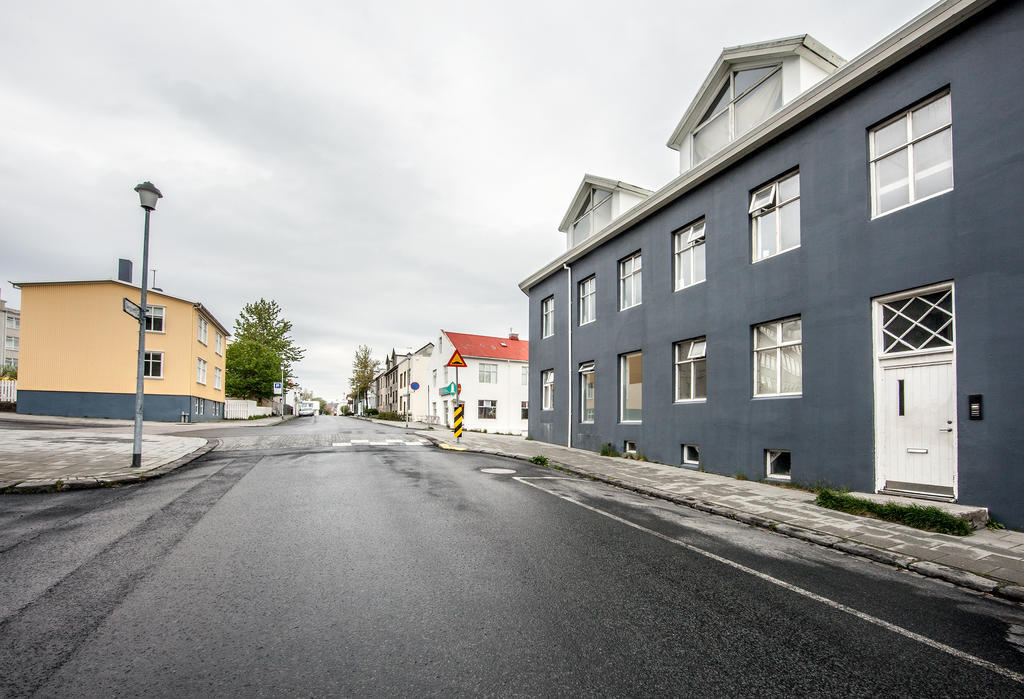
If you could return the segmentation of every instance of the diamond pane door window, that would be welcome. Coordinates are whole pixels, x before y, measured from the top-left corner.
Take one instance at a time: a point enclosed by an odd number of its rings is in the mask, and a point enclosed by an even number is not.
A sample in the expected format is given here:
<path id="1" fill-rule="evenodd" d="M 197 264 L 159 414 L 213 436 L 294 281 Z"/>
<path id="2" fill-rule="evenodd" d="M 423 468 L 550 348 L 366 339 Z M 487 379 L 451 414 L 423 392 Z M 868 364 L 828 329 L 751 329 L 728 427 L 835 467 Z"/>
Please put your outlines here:
<path id="1" fill-rule="evenodd" d="M 954 340 L 953 305 L 952 288 L 882 304 L 882 354 L 890 354 L 928 350 L 952 349 Z"/>

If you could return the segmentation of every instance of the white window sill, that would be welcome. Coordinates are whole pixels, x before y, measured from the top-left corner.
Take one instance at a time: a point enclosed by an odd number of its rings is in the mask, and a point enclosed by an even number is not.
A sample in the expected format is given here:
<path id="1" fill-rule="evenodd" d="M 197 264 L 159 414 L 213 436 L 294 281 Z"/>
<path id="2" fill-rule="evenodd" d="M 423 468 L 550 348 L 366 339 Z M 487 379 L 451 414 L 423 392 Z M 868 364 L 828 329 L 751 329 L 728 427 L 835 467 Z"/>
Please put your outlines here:
<path id="1" fill-rule="evenodd" d="M 673 293 L 687 290 L 700 285 L 706 283 L 706 279 L 693 283 L 688 285 L 676 287 Z"/>
<path id="2" fill-rule="evenodd" d="M 678 399 L 674 401 L 674 404 L 701 404 L 707 402 L 706 396 L 702 398 L 688 399 Z"/>
<path id="3" fill-rule="evenodd" d="M 166 330 L 155 331 L 157 330 L 151 330 L 147 329 L 146 332 L 148 334 L 166 334 Z"/>
<path id="4" fill-rule="evenodd" d="M 165 377 L 161 376 L 144 376 L 143 378 L 146 380 L 161 380 Z"/>
<path id="5" fill-rule="evenodd" d="M 771 255 L 752 260 L 752 264 L 757 264 L 768 260 L 773 259 L 792 251 L 799 249 L 802 245 L 797 245 L 790 248 L 783 250 Z"/>
<path id="6" fill-rule="evenodd" d="M 766 477 L 767 480 L 775 481 L 790 482 L 791 480 L 791 476 L 780 475 L 776 474 L 768 474 Z"/>
<path id="7" fill-rule="evenodd" d="M 579 323 L 579 327 L 582 327 L 593 323 L 596 322 L 596 319 L 597 318 L 585 321 Z"/>
<path id="8" fill-rule="evenodd" d="M 682 467 L 683 467 L 695 470 L 699 469 L 700 465 L 698 462 L 693 462 L 685 461 L 682 463 Z"/>
<path id="9" fill-rule="evenodd" d="M 619 424 L 630 425 L 638 425 L 642 424 L 642 420 L 623 420 L 619 419 Z"/>
<path id="10" fill-rule="evenodd" d="M 762 400 L 785 399 L 802 398 L 802 392 L 800 393 L 769 394 L 757 395 L 753 395 L 752 400 Z"/>
<path id="11" fill-rule="evenodd" d="M 621 307 L 619 308 L 619 312 L 621 312 L 635 308 L 641 305 L 642 305 L 642 301 L 641 303 L 637 303 L 627 307 Z"/>

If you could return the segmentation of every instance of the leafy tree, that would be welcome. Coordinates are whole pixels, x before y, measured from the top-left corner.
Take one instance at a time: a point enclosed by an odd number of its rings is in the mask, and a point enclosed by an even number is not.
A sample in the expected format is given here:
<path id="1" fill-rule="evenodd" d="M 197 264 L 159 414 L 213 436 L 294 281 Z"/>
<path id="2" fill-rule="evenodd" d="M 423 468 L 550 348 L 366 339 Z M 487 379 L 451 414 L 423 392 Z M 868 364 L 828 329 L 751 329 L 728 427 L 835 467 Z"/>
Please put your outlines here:
<path id="1" fill-rule="evenodd" d="M 273 395 L 273 383 L 280 380 L 280 364 L 278 355 L 270 347 L 251 339 L 241 338 L 228 345 L 225 358 L 226 365 L 225 388 L 226 395 L 253 400 L 268 398 Z"/>
<path id="2" fill-rule="evenodd" d="M 372 349 L 368 346 L 360 345 L 355 354 L 353 362 L 353 373 L 349 380 L 351 390 L 356 399 L 366 394 L 378 372 L 380 367 L 380 361 L 372 358 Z"/>
<path id="3" fill-rule="evenodd" d="M 10 379 L 17 380 L 18 376 L 18 371 L 16 367 L 12 366 L 4 366 L 0 368 L 0 377 Z"/>
<path id="4" fill-rule="evenodd" d="M 271 349 L 279 359 L 284 368 L 286 377 L 292 376 L 290 370 L 293 364 L 301 361 L 305 353 L 305 349 L 298 347 L 289 336 L 293 324 L 281 317 L 282 309 L 274 300 L 266 300 L 261 298 L 257 301 L 246 305 L 235 322 L 235 341 L 251 340 Z M 280 367 L 278 367 L 278 376 L 280 376 Z"/>

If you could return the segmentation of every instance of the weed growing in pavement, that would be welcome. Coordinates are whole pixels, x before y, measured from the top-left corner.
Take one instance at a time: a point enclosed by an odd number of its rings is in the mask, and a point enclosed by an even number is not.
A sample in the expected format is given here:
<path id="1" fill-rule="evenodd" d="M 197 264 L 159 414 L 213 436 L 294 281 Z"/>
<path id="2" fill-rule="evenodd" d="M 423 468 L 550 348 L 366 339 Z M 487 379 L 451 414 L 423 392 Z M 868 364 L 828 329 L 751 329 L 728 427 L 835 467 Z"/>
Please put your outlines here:
<path id="1" fill-rule="evenodd" d="M 991 519 L 989 519 L 986 524 L 986 527 L 990 530 L 996 531 L 997 530 L 1005 530 L 1006 528 L 1003 524 Z"/>
<path id="2" fill-rule="evenodd" d="M 879 503 L 826 489 L 822 489 L 815 500 L 815 505 L 860 516 L 865 516 L 899 523 L 919 529 L 960 536 L 969 536 L 972 532 L 970 525 L 965 521 L 947 513 L 934 506 L 900 505 L 893 503 Z"/>
<path id="3" fill-rule="evenodd" d="M 549 460 L 546 456 L 539 455 L 531 457 L 530 462 L 541 466 L 545 466 L 549 465 Z"/>
<path id="4" fill-rule="evenodd" d="M 611 456 L 616 457 L 620 455 L 619 453 L 613 444 L 609 442 L 601 444 L 601 449 L 600 454 L 603 456 Z"/>
<path id="5" fill-rule="evenodd" d="M 737 480 L 744 481 L 748 480 L 748 478 L 745 474 L 741 473 L 737 473 L 735 476 L 736 481 Z"/>

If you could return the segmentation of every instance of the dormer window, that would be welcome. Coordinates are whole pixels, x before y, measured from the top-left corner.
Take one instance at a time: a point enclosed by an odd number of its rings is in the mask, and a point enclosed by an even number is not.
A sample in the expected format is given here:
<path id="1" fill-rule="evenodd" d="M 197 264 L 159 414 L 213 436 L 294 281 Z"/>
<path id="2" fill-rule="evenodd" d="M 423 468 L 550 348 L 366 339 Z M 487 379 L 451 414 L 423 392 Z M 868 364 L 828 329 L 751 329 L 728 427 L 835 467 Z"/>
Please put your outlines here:
<path id="1" fill-rule="evenodd" d="M 570 230 L 571 245 L 575 245 L 599 231 L 612 221 L 612 192 L 592 186 Z"/>
<path id="2" fill-rule="evenodd" d="M 693 134 L 692 164 L 698 164 L 720 150 L 736 138 L 763 121 L 783 105 L 781 64 L 732 71 L 701 119 Z"/>

